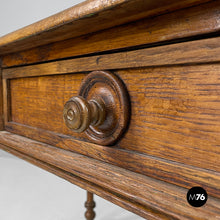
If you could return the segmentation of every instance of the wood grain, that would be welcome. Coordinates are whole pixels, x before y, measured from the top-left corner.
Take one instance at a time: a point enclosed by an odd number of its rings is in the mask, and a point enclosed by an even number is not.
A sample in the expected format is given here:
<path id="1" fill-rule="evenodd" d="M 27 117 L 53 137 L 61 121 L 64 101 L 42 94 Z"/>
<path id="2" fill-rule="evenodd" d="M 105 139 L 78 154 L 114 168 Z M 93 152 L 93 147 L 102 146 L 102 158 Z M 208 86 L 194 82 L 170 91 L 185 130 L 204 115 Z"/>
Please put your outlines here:
<path id="1" fill-rule="evenodd" d="M 3 91 L 2 76 L 2 70 L 0 66 L 0 130 L 3 130 L 4 126 L 3 111 Z"/>
<path id="2" fill-rule="evenodd" d="M 200 167 L 220 171 L 219 157 L 220 129 L 220 119 L 219 90 L 218 88 L 220 84 L 219 80 L 220 64 L 211 65 L 168 67 L 122 70 L 115 71 L 123 80 L 129 91 L 131 102 L 131 122 L 128 131 L 119 145 L 124 149 L 136 151 L 159 157 Z M 67 129 L 63 121 L 62 116 L 63 107 L 66 100 L 73 96 L 77 95 L 81 81 L 84 77 L 84 74 L 68 74 L 65 75 L 24 78 L 10 80 L 11 94 L 11 109 L 12 121 L 47 130 L 62 134 L 70 135 L 80 139 L 86 140 L 85 136 L 76 134 Z M 203 163 L 209 157 L 209 163 Z"/>
<path id="3" fill-rule="evenodd" d="M 11 103 L 11 113 L 8 114 L 12 116 L 11 120 L 23 124 L 32 125 L 30 126 L 41 128 L 63 134 L 75 135 L 76 137 L 81 138 L 85 137 L 85 135 L 75 133 L 68 128 L 65 124 L 63 118 L 63 111 L 66 100 L 67 101 L 72 97 L 78 95 L 79 88 L 83 79 L 85 78 L 86 74 L 80 73 L 82 74 L 76 74 L 55 76 L 39 77 L 14 79 L 9 81 L 11 90 L 10 92 L 11 100 L 7 103 Z"/>
<path id="4" fill-rule="evenodd" d="M 219 91 L 220 81 L 219 75 L 220 71 L 220 64 L 213 65 L 203 65 L 171 67 L 163 67 L 134 70 L 125 70 L 117 72 L 121 77 L 127 87 L 131 97 L 132 113 L 130 126 L 128 131 L 119 144 L 121 148 L 137 151 L 159 157 L 181 162 L 195 166 L 220 171 L 220 150 L 219 146 L 220 140 L 220 104 L 219 99 L 220 95 Z"/>
<path id="5" fill-rule="evenodd" d="M 101 187 L 97 185 L 68 172 L 57 167 L 44 162 L 37 159 L 29 156 L 14 149 L 1 144 L 0 145 L 0 149 L 2 149 L 18 157 L 31 163 L 36 166 L 37 166 L 54 174 L 84 189 L 94 193 L 99 196 L 113 203 L 122 207 L 123 208 L 133 212 L 141 216 L 151 220 L 155 220 L 159 217 L 165 219 L 169 219 L 164 215 L 163 215 L 154 209 L 141 205 L 137 203 L 131 203 L 133 202 L 128 200 L 124 197 L 119 195 L 118 194 L 111 191 L 106 188 Z"/>
<path id="6" fill-rule="evenodd" d="M 0 147 L 75 184 L 147 219 L 177 219 L 214 220 L 219 218 L 220 214 L 220 79 L 220 39 L 219 35 L 220 1 L 196 0 L 171 1 L 117 0 L 110 1 L 91 0 L 0 38 L 0 61 L 3 71 L 0 75 L 0 129 L 6 129 L 0 132 Z M 111 71 L 123 80 L 129 92 L 131 104 L 131 121 L 127 130 L 122 139 L 110 147 L 90 143 L 85 134 L 76 134 L 66 128 L 62 116 L 64 103 L 71 97 L 77 95 L 83 78 L 91 71 Z M 186 193 L 192 186 L 200 186 L 206 189 L 209 197 L 205 207 L 193 209 L 186 201 Z M 34 64 L 35 65 L 21 66 L 18 65 Z M 2 114 L 5 122 L 1 122 Z M 94 204 L 87 204 L 88 208 Z"/>
<path id="7" fill-rule="evenodd" d="M 101 145 L 113 145 L 122 138 L 128 127 L 130 118 L 130 104 L 129 95 L 125 85 L 121 79 L 116 75 L 111 72 L 103 71 L 93 71 L 84 78 L 82 82 L 78 91 L 78 95 L 83 97 L 88 100 L 98 100 L 102 101 L 105 111 L 105 119 L 101 125 L 93 125 L 89 126 L 85 133 L 88 139 L 92 142 Z M 99 117 L 102 115 L 99 113 Z"/>
<path id="8" fill-rule="evenodd" d="M 6 129 L 55 146 L 61 147 L 105 161 L 128 169 L 183 186 L 187 186 L 194 183 L 201 184 L 211 188 L 210 192 L 215 193 L 218 188 L 218 175 L 214 173 L 208 178 L 203 178 L 206 174 L 206 169 L 219 171 L 219 123 L 219 89 L 218 91 L 220 66 L 216 64 L 212 65 L 164 67 L 124 70 L 116 71 L 127 86 L 130 94 L 132 105 L 132 115 L 129 129 L 122 141 L 114 147 L 123 148 L 127 153 L 114 148 L 112 149 L 78 143 L 74 141 L 69 141 L 70 137 L 59 138 L 64 134 L 86 141 L 86 137 L 82 135 L 77 135 L 66 129 L 62 118 L 62 114 L 64 102 L 77 93 L 84 74 L 73 74 L 27 78 L 11 79 L 12 121 L 30 126 L 23 126 L 6 122 Z M 205 169 L 204 171 L 193 171 L 194 167 L 181 169 L 182 164 L 177 165 L 171 161 L 199 167 Z M 157 158 L 152 159 L 151 156 L 162 158 L 169 161 L 159 163 Z M 56 132 L 52 134 L 46 130 Z"/>
<path id="9" fill-rule="evenodd" d="M 139 152 L 120 149 L 120 147 L 115 146 L 110 148 L 110 147 L 101 146 L 86 142 L 79 141 L 74 138 L 73 137 L 59 134 L 45 130 L 24 125 L 13 122 L 6 123 L 6 130 L 11 131 L 14 133 L 24 136 L 67 150 L 72 151 L 79 154 L 87 156 L 91 158 L 129 170 L 138 173 L 157 179 L 180 186 L 189 188 L 192 186 L 198 185 L 203 187 L 209 191 L 209 195 L 213 195 L 215 197 L 220 198 L 220 192 L 219 188 L 220 174 L 217 172 L 188 165 L 144 154 L 137 153 Z"/>
<path id="10" fill-rule="evenodd" d="M 4 54 L 31 48 L 41 45 L 63 40 L 74 37 L 119 25 L 146 17 L 160 14 L 202 3 L 209 0 L 183 0 L 180 2 L 173 0 L 168 1 L 166 0 L 151 1 L 137 0 L 118 0 L 110 1 L 106 0 L 102 1 L 98 0 L 90 0 L 68 9 L 55 15 L 7 35 L 0 38 L 0 54 Z"/>
<path id="11" fill-rule="evenodd" d="M 3 78 L 7 79 L 11 79 L 15 78 L 37 76 L 62 74 L 67 73 L 80 72 L 84 72 L 96 70 L 110 70 L 114 69 L 135 68 L 157 66 L 166 66 L 185 64 L 189 65 L 190 64 L 208 63 L 219 62 L 220 60 L 220 38 L 218 37 L 216 38 L 205 39 L 175 44 L 160 46 L 156 47 L 125 52 L 121 52 L 110 54 L 80 58 L 64 60 L 59 61 L 40 64 L 21 67 L 8 68 L 3 70 Z"/>
<path id="12" fill-rule="evenodd" d="M 3 56 L 2 59 L 2 66 L 5 67 L 35 63 L 63 58 L 95 53 L 106 51 L 107 52 L 118 49 L 144 45 L 148 47 L 155 43 L 160 44 L 179 39 L 201 35 L 212 33 L 219 31 L 218 21 L 220 18 L 220 1 L 213 1 L 208 3 L 193 7 L 158 16 L 151 18 L 143 19 L 139 21 L 115 27 L 95 33 L 91 33 L 87 35 L 62 41 L 20 52 Z"/>
<path id="13" fill-rule="evenodd" d="M 3 120 L 3 124 L 8 123 L 6 122 L 11 121 L 11 100 L 10 93 L 11 95 L 10 88 L 9 80 L 5 79 L 2 79 L 2 83 L 3 95 L 3 117 L 4 115 Z"/>
<path id="14" fill-rule="evenodd" d="M 148 177 L 133 173 L 129 171 L 88 158 L 84 156 L 72 153 L 38 142 L 16 135 L 5 132 L 0 132 L 0 143 L 39 160 L 64 170 L 101 187 L 107 188 L 112 191 L 121 195 L 134 203 L 140 204 L 148 209 L 151 209 L 158 213 L 160 217 L 171 219 L 215 219 L 220 213 L 219 205 L 220 201 L 210 196 L 205 209 L 196 209 L 188 205 L 186 201 L 186 196 L 187 190 L 182 188 L 149 178 Z"/>

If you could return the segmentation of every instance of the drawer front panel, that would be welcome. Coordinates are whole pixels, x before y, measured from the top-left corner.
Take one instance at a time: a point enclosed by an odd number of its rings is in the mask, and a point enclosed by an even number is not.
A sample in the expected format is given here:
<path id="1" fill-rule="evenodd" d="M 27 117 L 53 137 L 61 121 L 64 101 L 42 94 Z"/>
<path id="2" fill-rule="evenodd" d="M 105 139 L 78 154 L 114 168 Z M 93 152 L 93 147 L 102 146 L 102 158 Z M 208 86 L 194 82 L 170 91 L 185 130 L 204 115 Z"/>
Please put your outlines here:
<path id="1" fill-rule="evenodd" d="M 62 134 L 71 135 L 79 139 L 82 135 L 78 135 L 67 128 L 63 120 L 63 111 L 66 100 L 67 102 L 72 96 L 76 96 L 78 92 L 81 83 L 86 74 L 71 74 L 69 75 L 64 75 L 50 76 L 38 77 L 24 78 L 14 79 L 10 80 L 11 96 L 11 117 L 12 121 L 22 124 L 28 125 L 34 127 L 43 129 Z"/>
<path id="2" fill-rule="evenodd" d="M 219 182 L 220 178 L 220 91 L 219 38 L 208 39 L 139 50 L 98 56 L 94 56 L 21 67 L 7 69 L 3 70 L 5 130 L 19 134 L 41 142 L 91 157 L 141 174 L 186 187 L 194 185 L 200 185 L 206 188 L 209 194 L 220 198 Z M 72 97 L 77 95 L 82 81 L 93 70 L 108 70 L 119 76 L 126 86 L 129 93 L 131 105 L 131 116 L 129 126 L 124 136 L 113 146 L 103 146 L 91 143 L 84 134 L 75 133 L 68 129 L 63 120 L 63 112 L 64 104 Z"/>
<path id="3" fill-rule="evenodd" d="M 119 145 L 123 148 L 164 158 L 174 161 L 182 162 L 191 165 L 220 171 L 220 161 L 219 161 L 220 147 L 220 65 L 209 65 L 150 68 L 135 70 L 118 71 L 118 72 L 126 84 L 130 93 L 132 104 L 132 117 L 129 130 Z"/>
<path id="4" fill-rule="evenodd" d="M 49 17 L 44 23 L 53 27 L 25 38 L 19 38 L 19 32 L 9 35 L 18 39 L 12 42 L 7 35 L 4 39 L 0 59 L 0 148 L 55 174 L 81 187 L 89 192 L 100 196 L 147 219 L 214 219 L 220 216 L 220 40 L 219 32 L 220 28 L 220 1 L 186 0 L 185 8 L 178 10 L 180 3 L 160 5 L 162 7 L 148 8 L 159 4 L 149 0 L 150 4 L 141 0 L 127 1 L 116 0 L 114 7 L 101 7 L 113 5 L 109 1 L 91 0 L 85 9 L 86 3 L 70 9 L 72 17 L 68 19 L 68 10 L 53 17 L 63 17 L 64 24 L 56 26 Z M 189 196 L 189 189 L 196 186 L 204 188 L 209 198 L 204 209 L 195 209 L 188 200 L 194 199 L 196 193 Z M 81 8 L 89 15 L 78 19 L 73 18 Z M 35 31 L 40 22 L 25 29 Z M 90 25 L 102 20 L 107 20 L 100 26 Z M 110 17 L 120 18 L 113 21 Z M 94 3 L 99 3 L 94 9 Z M 96 12 L 91 14 L 87 10 Z"/>
<path id="5" fill-rule="evenodd" d="M 126 134 L 114 147 L 107 147 L 91 144 L 84 134 L 74 133 L 65 126 L 62 115 L 65 102 L 71 97 L 77 95 L 81 83 L 87 73 L 66 74 L 12 79 L 9 80 L 11 111 L 11 122 L 6 123 L 6 130 L 20 134 L 37 140 L 82 154 L 140 173 L 183 186 L 199 184 L 207 187 L 210 193 L 218 196 L 219 178 L 219 159 L 220 150 L 219 146 L 220 140 L 220 105 L 219 101 L 220 93 L 220 81 L 219 77 L 220 71 L 220 64 L 213 65 L 162 67 L 118 70 L 114 71 L 126 84 L 131 100 L 131 121 Z M 203 168 L 203 170 L 195 167 Z"/>
<path id="6" fill-rule="evenodd" d="M 200 65 L 202 66 L 150 68 L 123 70 L 115 71 L 123 80 L 127 87 L 130 95 L 132 110 L 131 122 L 127 133 L 117 146 L 126 150 L 130 150 L 149 155 L 154 156 L 199 167 L 219 171 L 220 167 L 217 155 L 219 155 L 220 151 L 219 145 L 220 141 L 220 81 L 219 77 L 220 71 L 220 65 Z M 81 83 L 86 74 L 68 74 L 64 75 L 36 77 L 14 79 L 10 80 L 11 96 L 11 117 L 12 121 L 66 135 L 70 135 L 77 139 L 87 141 L 85 135 L 72 132 L 64 124 L 62 115 L 64 103 L 71 97 L 77 95 Z M 210 163 L 204 163 L 208 159 Z"/>

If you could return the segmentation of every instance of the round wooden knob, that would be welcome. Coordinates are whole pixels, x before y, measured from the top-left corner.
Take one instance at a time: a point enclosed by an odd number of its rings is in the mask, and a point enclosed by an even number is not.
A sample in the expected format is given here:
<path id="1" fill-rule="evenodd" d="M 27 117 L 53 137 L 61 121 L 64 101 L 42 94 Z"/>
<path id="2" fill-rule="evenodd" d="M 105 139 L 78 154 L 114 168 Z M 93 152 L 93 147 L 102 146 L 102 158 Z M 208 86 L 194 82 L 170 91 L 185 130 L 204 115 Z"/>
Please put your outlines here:
<path id="1" fill-rule="evenodd" d="M 65 103 L 63 114 L 64 120 L 67 127 L 74 131 L 79 133 L 83 132 L 91 142 L 102 145 L 111 145 L 121 138 L 127 127 L 129 123 L 130 113 L 130 105 L 128 93 L 124 84 L 118 76 L 110 72 L 104 71 L 94 71 L 87 75 L 83 81 L 79 89 L 78 96 L 70 98 L 71 99 Z"/>
<path id="2" fill-rule="evenodd" d="M 105 118 L 105 107 L 104 103 L 100 98 L 94 99 L 87 101 L 83 97 L 79 96 L 75 96 L 77 97 L 73 97 L 68 101 L 67 101 L 64 107 L 63 115 L 65 123 L 67 127 L 74 131 L 78 133 L 84 132 L 90 125 L 98 126 L 102 124 L 104 122 Z"/>

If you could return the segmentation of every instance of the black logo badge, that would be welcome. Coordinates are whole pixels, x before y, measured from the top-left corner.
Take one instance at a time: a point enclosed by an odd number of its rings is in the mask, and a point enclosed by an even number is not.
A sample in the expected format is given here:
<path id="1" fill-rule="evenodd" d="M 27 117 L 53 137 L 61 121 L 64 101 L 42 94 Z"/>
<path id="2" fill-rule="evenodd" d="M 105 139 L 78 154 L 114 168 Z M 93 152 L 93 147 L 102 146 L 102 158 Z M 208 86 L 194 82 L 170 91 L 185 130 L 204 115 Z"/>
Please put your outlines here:
<path id="1" fill-rule="evenodd" d="M 208 196 L 206 190 L 201 187 L 194 187 L 190 189 L 187 194 L 187 200 L 190 205 L 194 207 L 199 207 L 203 206 L 206 202 L 208 198 Z"/>

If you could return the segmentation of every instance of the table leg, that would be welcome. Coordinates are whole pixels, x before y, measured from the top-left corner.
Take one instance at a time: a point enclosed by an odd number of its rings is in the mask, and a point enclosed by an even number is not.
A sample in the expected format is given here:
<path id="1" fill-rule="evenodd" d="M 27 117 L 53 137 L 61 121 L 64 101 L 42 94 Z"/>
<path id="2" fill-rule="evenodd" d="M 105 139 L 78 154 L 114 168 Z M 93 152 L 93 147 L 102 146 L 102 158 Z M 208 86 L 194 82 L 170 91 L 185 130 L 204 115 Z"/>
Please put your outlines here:
<path id="1" fill-rule="evenodd" d="M 87 192 L 87 201 L 85 202 L 85 206 L 87 209 L 87 211 L 85 213 L 86 220 L 94 220 L 95 216 L 95 213 L 93 209 L 95 208 L 95 203 L 93 199 L 93 193 L 92 193 L 88 191 Z"/>

